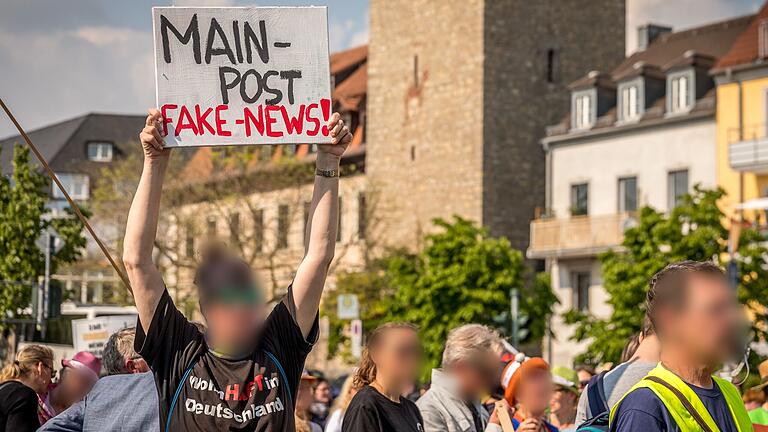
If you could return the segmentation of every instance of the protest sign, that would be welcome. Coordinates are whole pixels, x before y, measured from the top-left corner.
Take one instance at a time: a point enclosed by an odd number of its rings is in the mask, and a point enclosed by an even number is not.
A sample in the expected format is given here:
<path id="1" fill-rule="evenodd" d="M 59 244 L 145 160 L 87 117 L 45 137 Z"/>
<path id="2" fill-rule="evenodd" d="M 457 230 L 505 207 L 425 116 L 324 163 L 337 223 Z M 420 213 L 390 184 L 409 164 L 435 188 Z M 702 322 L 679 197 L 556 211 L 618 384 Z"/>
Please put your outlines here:
<path id="1" fill-rule="evenodd" d="M 102 356 L 104 346 L 111 334 L 119 330 L 128 327 L 136 326 L 136 315 L 116 315 L 114 316 L 103 316 L 90 319 L 84 319 L 72 320 L 72 332 L 73 344 L 75 352 L 84 351 L 88 351 L 99 357 Z"/>
<path id="2" fill-rule="evenodd" d="M 331 114 L 330 76 L 328 43 L 327 8 L 321 7 L 154 7 L 153 12 L 157 105 L 164 117 L 162 130 L 167 147 L 216 145 L 330 143 L 329 131 L 325 125 Z"/>

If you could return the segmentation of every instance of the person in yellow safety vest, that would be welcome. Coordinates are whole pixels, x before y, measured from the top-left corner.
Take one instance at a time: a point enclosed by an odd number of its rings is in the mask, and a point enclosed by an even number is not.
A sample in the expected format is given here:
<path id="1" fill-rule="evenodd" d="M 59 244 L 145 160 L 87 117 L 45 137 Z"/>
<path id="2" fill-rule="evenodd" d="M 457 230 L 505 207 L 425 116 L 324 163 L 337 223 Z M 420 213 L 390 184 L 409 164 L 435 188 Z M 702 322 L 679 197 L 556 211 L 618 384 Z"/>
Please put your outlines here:
<path id="1" fill-rule="evenodd" d="M 741 349 L 740 329 L 743 322 L 743 311 L 737 300 L 735 290 L 730 286 L 722 270 L 713 263 L 685 261 L 669 265 L 652 278 L 647 296 L 646 310 L 660 341 L 661 351 L 660 364 L 631 389 L 611 411 L 609 423 L 611 432 L 654 432 L 659 431 L 704 432 L 753 432 L 752 424 L 736 387 L 728 381 L 712 376 L 715 371 Z"/>

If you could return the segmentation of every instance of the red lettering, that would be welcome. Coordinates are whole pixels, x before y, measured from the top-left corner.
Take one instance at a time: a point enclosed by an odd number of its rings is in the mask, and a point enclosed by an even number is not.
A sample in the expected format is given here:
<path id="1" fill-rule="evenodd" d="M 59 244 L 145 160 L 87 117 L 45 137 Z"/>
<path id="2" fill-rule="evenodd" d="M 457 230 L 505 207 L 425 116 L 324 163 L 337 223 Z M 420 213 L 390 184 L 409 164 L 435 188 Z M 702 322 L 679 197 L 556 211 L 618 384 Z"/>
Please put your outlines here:
<path id="1" fill-rule="evenodd" d="M 259 134 L 263 136 L 264 134 L 263 106 L 259 105 L 257 110 L 258 116 L 257 118 L 248 106 L 244 108 L 244 119 L 246 136 L 249 137 L 251 136 L 251 124 L 256 127 Z"/>
<path id="2" fill-rule="evenodd" d="M 237 384 L 230 384 L 232 385 L 227 385 L 225 392 L 225 396 L 224 400 L 237 400 L 239 395 L 239 385 Z"/>
<path id="3" fill-rule="evenodd" d="M 206 128 L 211 134 L 215 135 L 216 133 L 215 131 L 208 121 L 207 118 L 213 110 L 213 108 L 209 108 L 201 114 L 201 109 L 199 105 L 195 105 L 196 118 L 198 130 L 200 131 L 200 135 L 204 135 Z"/>
<path id="4" fill-rule="evenodd" d="M 330 118 L 330 111 L 331 101 L 328 99 L 320 99 L 320 103 L 323 115 L 324 122 L 325 124 L 322 128 L 322 134 L 325 136 L 329 136 L 329 130 L 327 125 Z"/>
<path id="5" fill-rule="evenodd" d="M 299 108 L 298 117 L 289 117 L 287 110 L 284 106 L 280 106 L 281 113 L 285 124 L 287 133 L 290 135 L 296 133 L 301 134 L 303 129 L 305 105 L 303 103 Z"/>
<path id="6" fill-rule="evenodd" d="M 166 104 L 161 107 L 161 111 L 163 119 L 163 127 L 162 136 L 168 136 L 167 125 L 173 121 L 167 114 L 167 110 L 178 109 L 177 105 L 173 104 Z"/>
<path id="7" fill-rule="evenodd" d="M 195 123 L 189 111 L 186 106 L 182 106 L 180 112 L 179 116 L 179 120 L 176 127 L 175 135 L 179 136 L 183 130 L 188 129 L 192 130 L 195 135 L 199 134 Z"/>
<path id="8" fill-rule="evenodd" d="M 263 391 L 263 375 L 260 374 L 254 377 L 254 382 L 258 387 L 259 391 Z"/>
<path id="9" fill-rule="evenodd" d="M 307 106 L 306 111 L 306 121 L 314 125 L 314 128 L 306 131 L 306 134 L 310 136 L 316 136 L 320 130 L 321 124 L 318 118 L 312 115 L 312 111 L 319 108 L 318 104 L 314 103 Z"/>
<path id="10" fill-rule="evenodd" d="M 265 111 L 266 134 L 270 137 L 281 137 L 284 135 L 282 131 L 276 131 L 272 129 L 272 124 L 277 122 L 277 119 L 272 117 L 270 114 L 274 111 L 278 111 L 281 109 L 277 106 L 273 105 L 267 105 Z"/>
<path id="11" fill-rule="evenodd" d="M 219 136 L 231 136 L 231 131 L 223 129 L 226 124 L 226 120 L 221 117 L 221 111 L 224 111 L 228 109 L 228 105 L 218 105 L 216 108 L 215 113 L 216 131 Z"/>

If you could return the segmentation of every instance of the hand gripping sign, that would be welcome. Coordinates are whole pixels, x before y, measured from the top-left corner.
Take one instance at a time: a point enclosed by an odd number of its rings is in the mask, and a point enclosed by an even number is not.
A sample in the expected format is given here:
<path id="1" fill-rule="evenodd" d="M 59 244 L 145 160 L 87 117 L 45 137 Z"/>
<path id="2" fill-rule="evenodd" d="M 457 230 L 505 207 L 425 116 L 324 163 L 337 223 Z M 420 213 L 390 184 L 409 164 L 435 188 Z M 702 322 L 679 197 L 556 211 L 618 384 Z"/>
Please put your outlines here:
<path id="1" fill-rule="evenodd" d="M 326 7 L 154 7 L 153 12 L 157 104 L 163 115 L 163 132 L 167 147 L 265 144 L 330 143 L 329 132 L 325 125 L 331 114 L 327 12 Z"/>

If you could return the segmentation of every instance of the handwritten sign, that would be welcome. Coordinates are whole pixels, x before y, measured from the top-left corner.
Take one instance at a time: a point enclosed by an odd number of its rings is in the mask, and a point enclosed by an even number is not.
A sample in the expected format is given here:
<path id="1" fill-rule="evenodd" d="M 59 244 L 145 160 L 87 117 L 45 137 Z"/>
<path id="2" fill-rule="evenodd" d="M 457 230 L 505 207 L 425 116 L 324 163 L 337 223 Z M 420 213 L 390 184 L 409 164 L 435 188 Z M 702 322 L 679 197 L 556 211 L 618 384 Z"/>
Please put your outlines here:
<path id="1" fill-rule="evenodd" d="M 75 352 L 82 351 L 88 351 L 99 357 L 102 356 L 104 346 L 112 333 L 127 327 L 131 327 L 136 325 L 136 315 L 117 315 L 113 316 L 104 316 L 91 319 L 82 319 L 72 320 L 72 328 L 73 344 Z"/>
<path id="2" fill-rule="evenodd" d="M 167 147 L 220 145 L 330 143 L 329 132 L 325 125 L 331 114 L 327 11 L 324 7 L 154 7 L 153 12 L 157 105 L 164 116 L 163 131 Z"/>

